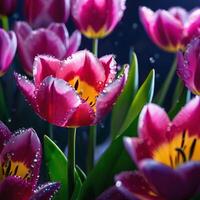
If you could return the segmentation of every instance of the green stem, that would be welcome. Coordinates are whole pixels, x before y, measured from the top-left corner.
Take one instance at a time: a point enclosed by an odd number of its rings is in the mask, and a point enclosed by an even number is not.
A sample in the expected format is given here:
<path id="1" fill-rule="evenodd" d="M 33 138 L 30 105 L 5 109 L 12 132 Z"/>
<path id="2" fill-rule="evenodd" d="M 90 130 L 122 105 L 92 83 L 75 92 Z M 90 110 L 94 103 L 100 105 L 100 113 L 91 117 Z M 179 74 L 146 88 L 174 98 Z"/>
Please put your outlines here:
<path id="1" fill-rule="evenodd" d="M 168 74 L 166 80 L 165 78 L 164 84 L 163 84 L 159 93 L 156 98 L 157 101 L 156 102 L 160 105 L 162 105 L 164 101 L 166 96 L 169 89 L 169 87 L 171 83 L 173 78 L 176 71 L 177 63 L 176 56 L 174 60 L 174 61 Z"/>
<path id="2" fill-rule="evenodd" d="M 49 136 L 53 141 L 53 125 L 49 123 L 48 127 L 49 125 Z"/>
<path id="3" fill-rule="evenodd" d="M 89 132 L 88 144 L 87 157 L 87 171 L 88 173 L 93 169 L 94 165 L 94 151 L 96 144 L 96 133 L 97 131 L 96 126 L 91 126 Z"/>
<path id="4" fill-rule="evenodd" d="M 93 54 L 96 56 L 98 56 L 98 39 L 94 39 L 93 42 Z"/>
<path id="5" fill-rule="evenodd" d="M 96 139 L 97 127 L 95 126 L 91 126 L 90 128 L 89 126 L 88 140 L 88 144 L 87 161 L 87 172 L 89 173 L 92 169 L 94 165 L 94 159 L 96 143 Z M 94 39 L 93 41 L 93 45 L 92 50 L 93 48 L 93 53 L 97 58 L 98 56 L 98 39 Z"/>
<path id="6" fill-rule="evenodd" d="M 8 17 L 3 15 L 1 16 L 2 26 L 5 30 L 9 30 L 9 24 Z"/>
<path id="7" fill-rule="evenodd" d="M 68 186 L 69 192 L 69 198 L 67 199 L 71 199 L 72 196 L 74 191 L 75 185 L 75 151 L 76 135 L 76 128 L 69 128 L 68 131 L 68 178 L 69 182 Z"/>

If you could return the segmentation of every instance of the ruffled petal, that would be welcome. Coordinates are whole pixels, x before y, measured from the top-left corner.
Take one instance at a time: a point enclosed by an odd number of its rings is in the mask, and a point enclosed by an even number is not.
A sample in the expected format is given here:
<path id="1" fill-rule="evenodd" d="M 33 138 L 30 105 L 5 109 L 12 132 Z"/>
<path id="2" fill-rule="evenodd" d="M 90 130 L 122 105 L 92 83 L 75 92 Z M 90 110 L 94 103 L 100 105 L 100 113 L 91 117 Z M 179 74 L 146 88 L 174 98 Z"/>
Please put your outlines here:
<path id="1" fill-rule="evenodd" d="M 41 56 L 37 56 L 35 59 L 33 67 L 33 73 L 34 81 L 37 88 L 40 84 L 46 77 L 51 76 L 55 77 L 58 70 L 61 66 L 61 61 L 55 58 L 50 56 L 40 55 Z"/>
<path id="2" fill-rule="evenodd" d="M 104 67 L 106 78 L 105 84 L 108 84 L 112 82 L 115 78 L 117 71 L 117 64 L 115 60 L 113 55 L 108 55 L 101 57 L 99 60 L 102 64 Z"/>
<path id="3" fill-rule="evenodd" d="M 29 200 L 30 196 L 32 192 L 32 186 L 26 181 L 18 177 L 12 177 L 10 176 L 8 177 L 0 183 L 0 199 L 5 200 Z"/>
<path id="4" fill-rule="evenodd" d="M 73 55 L 66 60 L 62 62 L 62 66 L 58 72 L 56 77 L 63 79 L 68 82 L 76 77 L 79 77 L 81 81 L 85 82 L 94 88 L 98 91 L 103 88 L 102 87 L 102 83 L 104 83 L 105 79 L 106 79 L 104 69 L 102 65 L 99 61 L 93 54 L 86 50 L 83 50 L 73 54 Z"/>
<path id="5" fill-rule="evenodd" d="M 177 200 L 183 200 L 187 194 L 187 187 L 185 184 L 184 180 L 181 175 L 177 173 L 174 169 L 165 165 L 149 159 L 147 159 L 140 162 L 140 169 L 146 178 L 147 180 L 156 190 L 163 198 L 163 199 L 172 200 L 176 199 Z"/>
<path id="6" fill-rule="evenodd" d="M 72 115 L 65 126 L 70 127 L 87 126 L 92 125 L 94 121 L 95 117 L 95 114 L 93 110 L 90 105 L 86 102 L 78 106 L 76 110 Z"/>
<path id="7" fill-rule="evenodd" d="M 133 138 L 127 137 L 125 138 L 124 139 L 124 143 L 125 147 L 133 161 L 138 165 L 139 161 L 146 158 L 151 158 L 152 156 L 152 149 L 150 145 L 149 147 L 145 141 L 139 138 Z"/>
<path id="8" fill-rule="evenodd" d="M 170 123 L 169 117 L 168 116 L 164 110 L 158 106 L 154 104 L 148 104 L 148 105 L 144 107 L 140 115 L 138 128 L 139 136 L 149 145 L 147 146 L 151 146 L 152 149 L 155 148 L 161 144 L 166 141 L 166 135 L 167 129 Z"/>
<path id="9" fill-rule="evenodd" d="M 33 129 L 24 129 L 26 130 L 21 130 L 18 135 L 12 137 L 3 149 L 1 155 L 1 161 L 3 169 L 3 176 L 17 176 L 32 183 L 32 187 L 34 187 L 37 182 L 38 178 L 41 161 L 41 144 L 39 139 L 36 133 Z"/>
<path id="10" fill-rule="evenodd" d="M 119 191 L 120 189 L 120 192 L 130 199 L 135 200 L 133 199 L 157 200 L 164 200 L 157 192 L 153 187 L 140 172 L 122 172 L 122 173 L 116 176 L 115 178 L 116 182 L 116 186 Z"/>
<path id="11" fill-rule="evenodd" d="M 48 200 L 52 199 L 52 198 L 59 189 L 60 188 L 60 184 L 55 182 L 53 183 L 46 183 L 40 186 L 35 190 L 33 196 L 29 199 L 32 200 Z"/>
<path id="12" fill-rule="evenodd" d="M 12 134 L 6 125 L 1 121 L 0 122 L 0 154 L 3 148 L 6 143 L 10 138 Z"/>
<path id="13" fill-rule="evenodd" d="M 55 78 L 54 78 L 50 76 L 45 78 L 38 89 L 37 94 L 36 92 L 37 111 L 40 117 L 41 117 L 49 122 L 58 126 L 65 126 L 68 120 L 69 120 L 71 116 L 82 102 L 81 101 L 80 97 L 76 94 L 75 90 L 63 80 Z"/>
<path id="14" fill-rule="evenodd" d="M 116 80 L 106 87 L 104 89 L 97 99 L 96 104 L 96 123 L 98 123 L 111 109 L 113 105 L 117 99 L 117 98 L 121 93 L 123 89 L 127 79 L 129 68 L 129 66 L 126 66 L 124 73 L 120 78 L 116 79 Z"/>
<path id="15" fill-rule="evenodd" d="M 181 110 L 177 115 L 172 122 L 172 131 L 178 133 L 180 133 L 180 131 L 187 130 L 190 135 L 198 135 L 200 138 L 200 125 L 199 121 L 200 117 L 200 98 L 198 97 L 196 97 L 193 99 L 187 104 Z"/>
<path id="16" fill-rule="evenodd" d="M 66 53 L 66 57 L 70 56 L 78 50 L 81 43 L 81 34 L 80 32 L 76 30 L 76 32 L 75 30 L 69 39 L 69 43 L 68 48 Z"/>
<path id="17" fill-rule="evenodd" d="M 99 196 L 96 200 L 129 200 L 129 199 L 125 197 L 127 196 L 125 196 L 114 186 L 108 189 Z M 131 199 L 134 200 L 138 200 L 136 199 Z"/>
<path id="18" fill-rule="evenodd" d="M 27 79 L 28 78 L 17 73 L 14 73 L 14 76 L 17 84 L 19 88 L 27 100 L 29 104 L 33 107 L 34 110 L 36 110 L 35 91 L 35 86 L 32 82 Z"/>

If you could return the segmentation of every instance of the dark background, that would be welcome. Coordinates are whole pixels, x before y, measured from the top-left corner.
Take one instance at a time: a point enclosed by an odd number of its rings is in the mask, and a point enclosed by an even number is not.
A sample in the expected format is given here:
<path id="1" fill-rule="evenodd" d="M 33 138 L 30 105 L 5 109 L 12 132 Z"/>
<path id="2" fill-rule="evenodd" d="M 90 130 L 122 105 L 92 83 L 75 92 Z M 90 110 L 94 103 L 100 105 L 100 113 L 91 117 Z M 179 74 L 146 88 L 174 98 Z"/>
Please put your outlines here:
<path id="1" fill-rule="evenodd" d="M 104 39 L 100 40 L 99 45 L 99 57 L 108 54 L 116 54 L 118 63 L 121 64 L 128 63 L 129 59 L 130 49 L 134 49 L 137 54 L 139 62 L 140 83 L 142 83 L 152 68 L 155 68 L 156 72 L 156 89 L 160 86 L 166 75 L 172 63 L 174 55 L 165 52 L 161 50 L 152 43 L 146 34 L 139 20 L 138 13 L 138 7 L 144 5 L 154 10 L 161 8 L 167 9 L 173 6 L 181 6 L 189 10 L 200 5 L 200 0 L 127 0 L 126 6 L 127 6 L 124 16 L 122 20 L 114 31 L 114 32 Z M 10 111 L 10 117 L 6 122 L 11 129 L 14 130 L 24 127 L 33 127 L 41 138 L 42 140 L 43 134 L 48 134 L 48 127 L 47 123 L 39 119 L 39 118 L 27 104 L 15 85 L 12 74 L 14 68 L 18 71 L 20 67 L 20 64 L 17 58 L 16 59 L 13 68 L 8 72 L 3 79 L 3 82 L 6 93 L 7 101 Z M 87 128 L 83 128 L 78 131 L 77 140 L 77 160 L 79 165 L 84 166 L 85 155 L 85 151 L 79 151 L 79 149 L 84 149 L 87 144 Z M 67 141 L 67 129 L 54 127 L 54 138 L 63 151 Z M 98 136 L 98 144 L 102 143 L 108 135 L 109 123 L 109 118 L 106 121 L 99 125 Z M 13 25 L 16 20 L 23 20 L 23 0 L 18 0 L 19 2 L 17 12 L 9 19 Z M 81 50 L 86 48 L 91 50 L 92 42 L 83 36 L 82 39 Z M 71 34 L 75 28 L 73 23 L 70 18 L 66 25 Z M 166 99 L 166 105 L 168 103 Z"/>

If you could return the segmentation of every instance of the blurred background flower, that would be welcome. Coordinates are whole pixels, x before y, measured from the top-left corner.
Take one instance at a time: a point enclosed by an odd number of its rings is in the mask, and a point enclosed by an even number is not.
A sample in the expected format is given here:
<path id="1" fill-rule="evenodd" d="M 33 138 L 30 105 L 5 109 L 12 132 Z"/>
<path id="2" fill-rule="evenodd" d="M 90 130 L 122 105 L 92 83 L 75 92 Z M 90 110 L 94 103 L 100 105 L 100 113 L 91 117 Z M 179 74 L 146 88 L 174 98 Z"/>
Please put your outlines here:
<path id="1" fill-rule="evenodd" d="M 0 76 L 4 75 L 9 68 L 14 58 L 16 52 L 17 44 L 17 39 L 15 33 L 12 31 L 8 31 L 8 32 L 3 29 L 0 29 Z"/>
<path id="2" fill-rule="evenodd" d="M 13 14 L 16 9 L 17 5 L 17 0 L 1 0 L 0 3 L 0 14 L 3 15 L 9 16 L 9 15 Z"/>
<path id="3" fill-rule="evenodd" d="M 33 63 L 35 56 L 42 54 L 43 55 L 49 55 L 54 56 L 59 59 L 65 59 L 73 53 L 78 50 L 81 42 L 81 35 L 78 31 L 74 31 L 70 38 L 66 25 L 57 23 L 52 23 L 46 28 L 41 28 L 34 30 L 30 27 L 28 23 L 24 22 L 17 22 L 15 25 L 15 31 L 17 36 L 18 42 L 18 48 L 19 56 L 22 66 L 22 67 L 27 74 L 32 75 L 33 71 Z"/>
<path id="4" fill-rule="evenodd" d="M 60 1 L 54 0 L 25 0 L 25 6 L 24 8 L 26 19 L 31 26 L 35 28 L 44 27 L 49 25 L 49 24 L 53 22 L 62 23 L 66 23 L 68 19 L 70 12 L 70 0 L 58 0 Z"/>

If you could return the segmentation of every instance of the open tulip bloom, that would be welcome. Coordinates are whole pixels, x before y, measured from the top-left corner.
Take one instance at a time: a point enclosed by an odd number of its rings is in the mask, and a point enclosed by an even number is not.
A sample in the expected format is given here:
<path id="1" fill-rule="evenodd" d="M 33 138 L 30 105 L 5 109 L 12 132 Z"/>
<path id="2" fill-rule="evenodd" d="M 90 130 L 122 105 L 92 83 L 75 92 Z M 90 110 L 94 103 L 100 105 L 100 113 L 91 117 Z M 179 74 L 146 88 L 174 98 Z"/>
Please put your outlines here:
<path id="1" fill-rule="evenodd" d="M 50 200 L 55 192 L 59 189 L 60 185 L 57 183 L 47 183 L 36 188 L 37 181 L 38 181 L 40 165 L 41 165 L 41 145 L 36 133 L 33 129 L 24 129 L 13 135 L 8 128 L 0 121 L 0 199 L 5 200 Z"/>
<path id="2" fill-rule="evenodd" d="M 67 59 L 62 61 L 48 56 L 38 56 L 35 60 L 33 73 L 34 79 L 34 83 L 28 80 L 24 77 L 18 74 L 15 74 L 16 81 L 20 89 L 29 103 L 30 103 L 36 113 L 42 118 L 55 125 L 63 127 L 73 127 L 93 125 L 98 123 L 110 111 L 112 106 L 121 92 L 125 84 L 129 67 L 128 66 L 124 69 L 124 73 L 119 78 L 115 79 L 116 71 L 116 63 L 112 55 L 105 56 L 99 59 L 89 52 L 85 50 L 76 53 Z"/>
<path id="3" fill-rule="evenodd" d="M 14 58 L 16 51 L 17 45 L 17 41 L 15 33 L 12 31 L 10 31 L 8 32 L 3 29 L 0 28 L 0 50 L 1 48 L 0 55 L 0 76 L 4 75 L 7 71 Z"/>
<path id="4" fill-rule="evenodd" d="M 17 22 L 15 26 L 15 30 L 17 37 L 18 41 L 18 45 L 19 57 L 21 61 L 23 68 L 27 74 L 32 75 L 33 69 L 33 64 L 35 56 L 42 54 L 54 56 L 59 59 L 65 59 L 73 53 L 77 51 L 80 45 L 81 39 L 81 34 L 77 31 L 74 32 L 70 38 L 66 28 L 64 24 L 55 23 L 51 23 L 47 28 L 40 28 L 36 30 L 32 30 L 28 23 L 24 22 Z"/>
<path id="5" fill-rule="evenodd" d="M 179 52 L 178 55 L 178 64 L 177 71 L 180 78 L 181 79 L 183 80 L 187 88 L 197 95 L 200 95 L 200 38 L 196 38 L 192 40 L 188 45 L 185 52 Z"/>
<path id="6" fill-rule="evenodd" d="M 137 165 L 140 170 L 136 172 L 124 172 L 116 176 L 116 186 L 121 193 L 130 199 L 161 200 L 187 200 L 195 196 L 199 192 L 200 180 L 200 125 L 199 121 L 200 117 L 200 98 L 196 97 L 187 104 L 177 115 L 171 122 L 163 109 L 156 105 L 150 104 L 144 107 L 141 113 L 138 126 L 139 136 L 138 138 L 125 138 L 125 145 L 131 157 Z"/>
<path id="7" fill-rule="evenodd" d="M 79 29 L 86 37 L 91 38 L 102 38 L 106 36 L 113 31 L 113 30 L 121 19 L 123 15 L 125 8 L 125 2 L 126 0 L 93 0 L 72 0 L 71 6 L 72 5 L 71 11 L 75 23 Z"/>
<path id="8" fill-rule="evenodd" d="M 168 10 L 158 10 L 154 12 L 150 9 L 146 7 L 140 7 L 140 19 L 147 33 L 154 43 L 164 50 L 171 52 L 176 52 L 181 49 L 184 49 L 186 44 L 193 38 L 200 34 L 200 9 L 197 8 L 189 12 L 184 9 L 180 7 L 174 7 Z"/>

